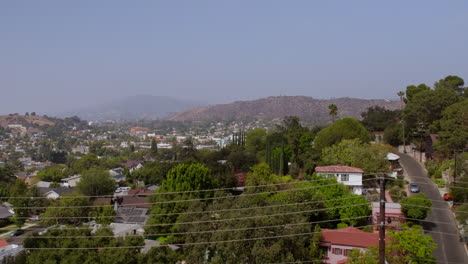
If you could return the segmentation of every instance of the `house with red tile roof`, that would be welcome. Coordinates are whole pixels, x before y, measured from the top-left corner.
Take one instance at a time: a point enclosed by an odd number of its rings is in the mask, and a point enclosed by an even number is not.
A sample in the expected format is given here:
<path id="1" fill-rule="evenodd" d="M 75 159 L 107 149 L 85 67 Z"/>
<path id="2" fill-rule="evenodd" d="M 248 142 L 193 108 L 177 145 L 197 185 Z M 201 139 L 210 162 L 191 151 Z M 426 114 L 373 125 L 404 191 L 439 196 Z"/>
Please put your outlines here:
<path id="1" fill-rule="evenodd" d="M 322 229 L 322 237 L 320 241 L 320 247 L 323 249 L 324 253 L 323 263 L 332 264 L 337 264 L 346 263 L 348 257 L 351 251 L 356 249 L 363 250 L 371 246 L 378 247 L 379 241 L 379 233 L 369 233 L 353 227 L 348 227 L 342 229 L 334 230 L 326 229 Z"/>
<path id="2" fill-rule="evenodd" d="M 359 168 L 349 166 L 337 165 L 332 165 L 330 166 L 319 166 L 315 168 L 316 174 L 329 178 L 336 178 L 338 182 L 348 186 L 352 189 L 353 193 L 360 195 L 362 194 L 362 179 L 364 171 Z"/>

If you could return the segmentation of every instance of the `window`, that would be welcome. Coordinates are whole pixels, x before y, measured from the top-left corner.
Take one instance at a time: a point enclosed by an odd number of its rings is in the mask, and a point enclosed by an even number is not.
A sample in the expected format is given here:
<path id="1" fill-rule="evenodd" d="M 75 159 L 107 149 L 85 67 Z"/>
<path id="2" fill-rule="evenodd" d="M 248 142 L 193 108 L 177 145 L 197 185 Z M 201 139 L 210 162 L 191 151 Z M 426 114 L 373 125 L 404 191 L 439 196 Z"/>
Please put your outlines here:
<path id="1" fill-rule="evenodd" d="M 345 250 L 344 251 L 344 256 L 350 256 L 350 254 L 352 250 L 351 249 L 347 249 Z"/>
<path id="2" fill-rule="evenodd" d="M 344 181 L 349 181 L 349 174 L 341 174 L 341 179 L 342 183 Z"/>
<path id="3" fill-rule="evenodd" d="M 342 253 L 342 249 L 338 248 L 333 248 L 332 251 L 333 254 L 337 255 L 341 255 Z"/>

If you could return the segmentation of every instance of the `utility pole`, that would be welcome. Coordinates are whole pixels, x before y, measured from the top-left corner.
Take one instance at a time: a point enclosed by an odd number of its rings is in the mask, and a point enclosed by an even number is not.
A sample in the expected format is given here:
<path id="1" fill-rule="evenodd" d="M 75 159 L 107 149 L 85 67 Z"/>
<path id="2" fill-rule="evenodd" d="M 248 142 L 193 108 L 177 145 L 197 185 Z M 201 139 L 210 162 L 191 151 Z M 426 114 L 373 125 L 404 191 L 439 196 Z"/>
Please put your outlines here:
<path id="1" fill-rule="evenodd" d="M 379 264 L 385 264 L 385 183 L 384 174 L 379 172 L 378 177 L 379 175 L 380 185 L 380 217 L 379 222 L 380 220 L 379 237 Z"/>
<path id="2" fill-rule="evenodd" d="M 455 149 L 454 154 L 454 183 L 458 177 L 457 176 L 457 152 Z"/>

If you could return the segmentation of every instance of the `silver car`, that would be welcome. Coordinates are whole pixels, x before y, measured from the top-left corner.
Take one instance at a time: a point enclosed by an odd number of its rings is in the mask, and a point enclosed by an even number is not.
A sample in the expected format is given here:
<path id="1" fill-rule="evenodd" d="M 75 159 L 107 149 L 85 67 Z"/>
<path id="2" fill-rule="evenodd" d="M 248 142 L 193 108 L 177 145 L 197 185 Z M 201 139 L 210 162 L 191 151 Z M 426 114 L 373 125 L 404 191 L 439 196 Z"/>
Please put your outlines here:
<path id="1" fill-rule="evenodd" d="M 410 188 L 409 188 L 412 193 L 418 193 L 420 192 L 420 188 L 419 184 L 415 183 L 411 183 L 410 186 Z"/>

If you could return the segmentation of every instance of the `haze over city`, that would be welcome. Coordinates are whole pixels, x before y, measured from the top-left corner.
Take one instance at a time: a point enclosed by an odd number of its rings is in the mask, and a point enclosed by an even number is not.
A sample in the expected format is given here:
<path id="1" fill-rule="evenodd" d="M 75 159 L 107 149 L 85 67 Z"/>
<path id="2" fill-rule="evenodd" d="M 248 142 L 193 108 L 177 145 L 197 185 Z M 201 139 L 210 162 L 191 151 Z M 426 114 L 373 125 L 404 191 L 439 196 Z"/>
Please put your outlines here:
<path id="1" fill-rule="evenodd" d="M 0 114 L 29 111 L 43 112 L 58 112 L 88 107 L 135 95 L 161 95 L 213 104 L 280 95 L 304 95 L 319 98 L 344 97 L 397 99 L 396 93 L 410 84 L 425 83 L 429 85 L 449 74 L 467 77 L 468 70 L 468 1 L 270 1 L 135 1 L 107 1 L 1 1 L 0 6 Z"/>

